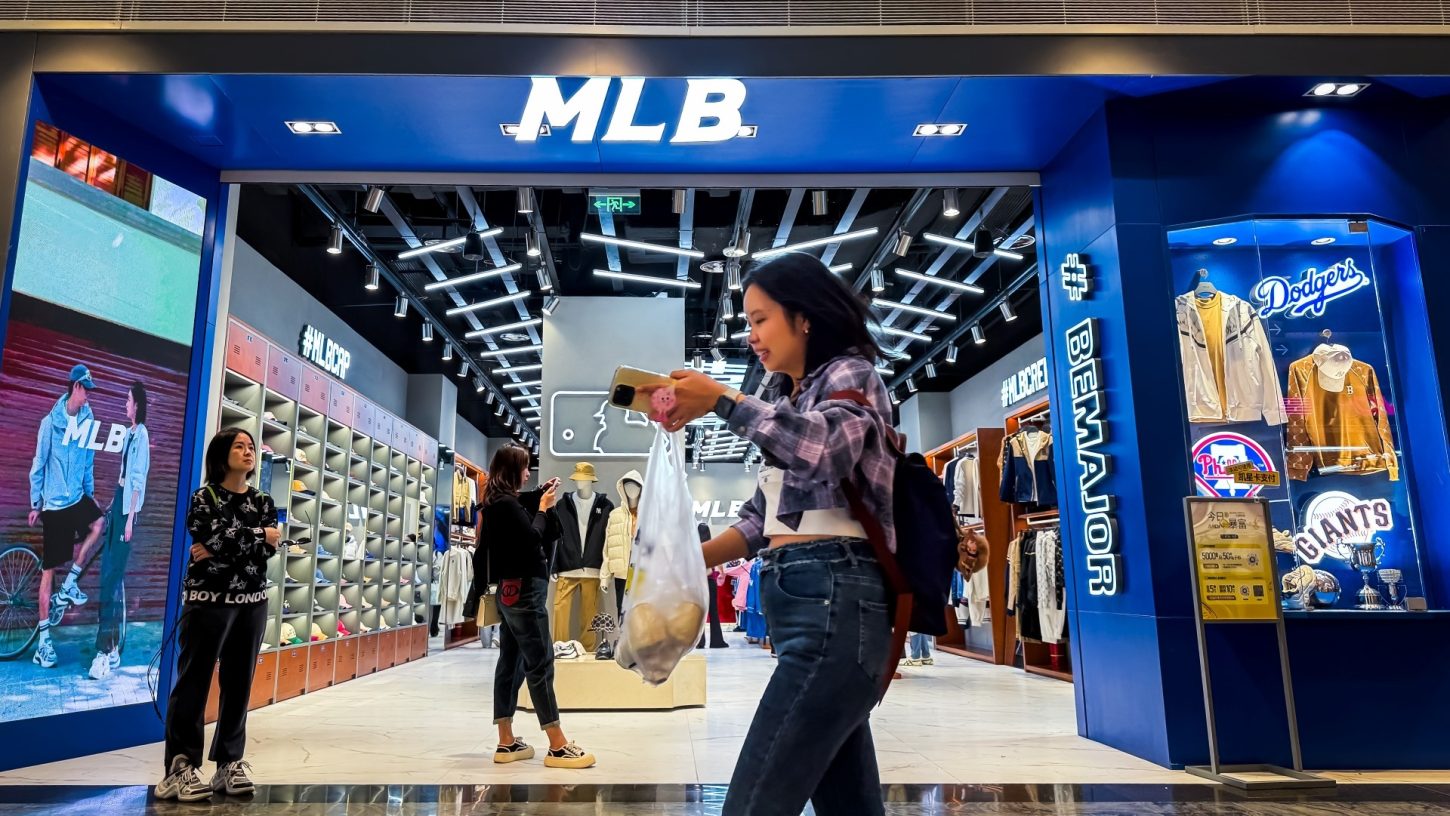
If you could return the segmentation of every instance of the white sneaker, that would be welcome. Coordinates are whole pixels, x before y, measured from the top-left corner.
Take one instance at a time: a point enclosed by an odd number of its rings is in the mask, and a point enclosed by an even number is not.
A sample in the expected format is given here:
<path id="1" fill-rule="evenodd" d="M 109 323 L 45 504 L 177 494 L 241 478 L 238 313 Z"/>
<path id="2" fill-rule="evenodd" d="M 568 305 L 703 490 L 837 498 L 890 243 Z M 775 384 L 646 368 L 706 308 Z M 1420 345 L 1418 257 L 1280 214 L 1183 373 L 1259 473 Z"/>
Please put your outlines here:
<path id="1" fill-rule="evenodd" d="M 58 662 L 56 651 L 52 643 L 49 638 L 45 638 L 38 643 L 33 657 L 33 662 L 43 668 L 53 668 Z"/>
<path id="2" fill-rule="evenodd" d="M 219 765 L 211 781 L 211 789 L 216 792 L 223 792 L 229 795 L 243 795 L 255 793 L 255 785 L 248 775 L 252 769 L 249 763 L 243 760 Z"/>
<path id="3" fill-rule="evenodd" d="M 88 595 L 81 591 L 75 583 L 65 582 L 58 594 L 67 599 L 76 606 L 84 605 L 88 600 Z"/>
<path id="4" fill-rule="evenodd" d="M 574 640 L 569 642 L 569 643 L 574 649 L 576 653 L 576 658 L 583 658 L 587 653 L 581 641 Z"/>
<path id="5" fill-rule="evenodd" d="M 93 660 L 89 672 L 89 677 L 94 680 L 102 680 L 109 676 L 111 670 L 111 666 L 107 653 L 103 652 L 98 652 Z"/>
<path id="6" fill-rule="evenodd" d="M 159 799 L 174 799 L 184 802 L 193 802 L 209 799 L 212 795 L 212 788 L 204 782 L 197 771 L 185 756 L 178 756 L 173 759 L 170 773 L 155 787 L 155 796 Z"/>
<path id="7" fill-rule="evenodd" d="M 118 648 L 116 648 L 107 653 L 108 663 L 110 670 L 114 671 L 120 667 L 121 661 L 121 656 Z"/>

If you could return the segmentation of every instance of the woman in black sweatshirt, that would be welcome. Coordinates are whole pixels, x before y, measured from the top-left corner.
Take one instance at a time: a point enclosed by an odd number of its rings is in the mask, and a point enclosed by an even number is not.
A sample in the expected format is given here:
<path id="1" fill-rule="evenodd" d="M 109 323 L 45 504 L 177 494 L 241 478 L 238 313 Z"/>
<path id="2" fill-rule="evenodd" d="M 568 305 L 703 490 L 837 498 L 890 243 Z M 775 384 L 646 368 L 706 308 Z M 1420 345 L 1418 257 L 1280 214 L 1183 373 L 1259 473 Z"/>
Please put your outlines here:
<path id="1" fill-rule="evenodd" d="M 204 458 L 206 484 L 192 495 L 186 522 L 192 539 L 191 559 L 183 586 L 183 608 L 178 627 L 179 655 L 175 683 L 167 706 L 165 758 L 166 776 L 156 789 L 157 798 L 193 801 L 209 798 L 214 791 L 235 794 L 252 793 L 254 786 L 248 774 L 250 767 L 243 759 L 246 722 L 254 673 L 267 619 L 265 584 L 268 558 L 275 554 L 280 540 L 277 510 L 271 497 L 248 484 L 256 463 L 256 444 L 250 433 L 237 427 L 221 430 L 208 445 Z M 218 766 L 209 785 L 201 779 L 204 714 L 213 668 L 218 665 L 220 699 L 218 720 L 210 757 Z"/>
<path id="2" fill-rule="evenodd" d="M 519 491 L 529 475 L 531 456 L 522 446 L 508 445 L 496 452 L 491 464 L 479 522 L 479 553 L 488 567 L 484 581 L 498 584 L 496 601 L 501 621 L 499 654 L 495 672 L 494 713 L 499 736 L 494 762 L 507 763 L 534 758 L 534 749 L 513 734 L 512 723 L 521 686 L 527 680 L 536 713 L 551 745 L 544 762 L 547 767 L 577 769 L 592 767 L 596 758 L 568 740 L 560 727 L 558 707 L 553 688 L 553 656 L 548 613 L 548 543 L 557 537 L 557 520 L 552 510 L 557 500 L 558 479 L 548 481 L 541 491 L 521 496 Z"/>

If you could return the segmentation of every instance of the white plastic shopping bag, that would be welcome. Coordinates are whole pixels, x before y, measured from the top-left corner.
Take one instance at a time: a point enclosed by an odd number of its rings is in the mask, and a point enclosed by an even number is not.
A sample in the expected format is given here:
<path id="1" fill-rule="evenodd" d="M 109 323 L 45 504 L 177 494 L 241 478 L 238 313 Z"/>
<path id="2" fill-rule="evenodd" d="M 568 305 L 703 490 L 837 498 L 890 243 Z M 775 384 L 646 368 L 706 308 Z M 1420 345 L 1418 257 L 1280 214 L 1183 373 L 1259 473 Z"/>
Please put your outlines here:
<path id="1" fill-rule="evenodd" d="M 678 663 L 696 646 L 706 623 L 707 593 L 705 565 L 693 515 L 693 502 L 688 488 L 684 452 L 686 439 L 683 431 L 671 434 L 657 425 L 640 500 L 637 536 L 631 555 L 631 566 L 623 606 L 623 625 L 616 652 L 616 663 L 639 674 L 646 682 L 656 686 L 666 681 Z"/>

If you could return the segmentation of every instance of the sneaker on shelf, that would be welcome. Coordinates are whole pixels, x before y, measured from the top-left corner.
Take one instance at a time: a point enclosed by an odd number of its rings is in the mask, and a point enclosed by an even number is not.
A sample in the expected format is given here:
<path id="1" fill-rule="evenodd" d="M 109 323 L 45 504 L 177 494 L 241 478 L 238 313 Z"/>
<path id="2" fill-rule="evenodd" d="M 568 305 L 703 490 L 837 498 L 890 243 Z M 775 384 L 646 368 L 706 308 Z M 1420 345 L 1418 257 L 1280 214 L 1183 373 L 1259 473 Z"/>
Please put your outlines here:
<path id="1" fill-rule="evenodd" d="M 314 581 L 317 586 L 329 586 L 333 583 L 325 577 L 319 567 L 315 572 Z"/>
<path id="2" fill-rule="evenodd" d="M 173 799 L 185 802 L 193 802 L 209 799 L 213 793 L 212 787 L 203 781 L 197 769 L 193 767 L 185 756 L 178 756 L 172 759 L 170 772 L 156 787 L 154 792 L 157 799 L 168 800 Z"/>
<path id="3" fill-rule="evenodd" d="M 567 769 L 584 769 L 592 767 L 597 763 L 595 757 L 579 748 L 575 743 L 571 742 L 558 750 L 550 749 L 545 758 L 545 767 Z"/>
<path id="4" fill-rule="evenodd" d="M 296 543 L 304 546 L 309 544 L 313 541 L 310 536 L 303 536 L 296 539 Z M 310 524 L 310 520 L 308 523 Z"/>
<path id="5" fill-rule="evenodd" d="M 101 680 L 109 676 L 111 669 L 110 662 L 105 652 L 98 652 L 95 656 L 89 670 L 89 677 L 94 680 Z"/>
<path id="6" fill-rule="evenodd" d="M 245 795 L 254 793 L 255 785 L 249 775 L 252 769 L 249 763 L 243 760 L 219 765 L 211 781 L 211 790 L 232 795 Z"/>
<path id="7" fill-rule="evenodd" d="M 409 586 L 412 582 L 410 578 L 405 577 L 401 579 L 400 584 L 402 586 Z"/>
<path id="8" fill-rule="evenodd" d="M 581 642 L 577 640 L 574 640 L 569 642 L 573 648 L 578 658 L 583 658 L 588 653 Z"/>
<path id="9" fill-rule="evenodd" d="M 579 653 L 575 649 L 572 642 L 556 642 L 554 645 L 554 656 L 556 660 L 571 660 L 579 657 Z"/>
<path id="10" fill-rule="evenodd" d="M 56 666 L 58 660 L 56 651 L 51 640 L 47 637 L 39 642 L 33 656 L 33 662 L 43 668 L 52 668 Z"/>
<path id="11" fill-rule="evenodd" d="M 70 603 L 76 606 L 81 606 L 88 602 L 88 595 L 81 591 L 77 585 L 71 581 L 66 581 L 56 595 L 67 600 Z"/>
<path id="12" fill-rule="evenodd" d="M 535 750 L 520 739 L 516 738 L 510 746 L 497 746 L 493 762 L 499 764 L 506 764 L 535 758 Z"/>
<path id="13" fill-rule="evenodd" d="M 288 645 L 300 645 L 304 643 L 304 642 L 300 636 L 295 636 L 288 641 Z"/>
<path id="14" fill-rule="evenodd" d="M 334 554 L 328 551 L 319 543 L 316 547 L 316 552 L 319 558 L 331 558 L 336 557 Z"/>

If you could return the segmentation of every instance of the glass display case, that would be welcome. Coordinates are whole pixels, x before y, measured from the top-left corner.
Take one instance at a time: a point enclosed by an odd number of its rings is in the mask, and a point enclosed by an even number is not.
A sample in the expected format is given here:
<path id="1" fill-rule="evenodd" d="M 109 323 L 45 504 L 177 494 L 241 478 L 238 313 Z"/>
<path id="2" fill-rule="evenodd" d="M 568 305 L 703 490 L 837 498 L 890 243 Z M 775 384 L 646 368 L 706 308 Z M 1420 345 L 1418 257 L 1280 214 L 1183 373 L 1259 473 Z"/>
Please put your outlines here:
<path id="1" fill-rule="evenodd" d="M 1250 219 L 1172 229 L 1168 234 L 1173 275 L 1181 378 L 1191 449 L 1189 468 L 1199 495 L 1225 498 L 1264 497 L 1270 504 L 1286 608 L 1398 611 L 1426 595 L 1414 502 L 1413 465 L 1398 396 L 1418 365 L 1430 365 L 1411 350 L 1428 348 L 1429 337 L 1395 337 L 1415 331 L 1396 324 L 1394 303 L 1420 275 L 1410 231 L 1381 222 L 1342 218 Z"/>

